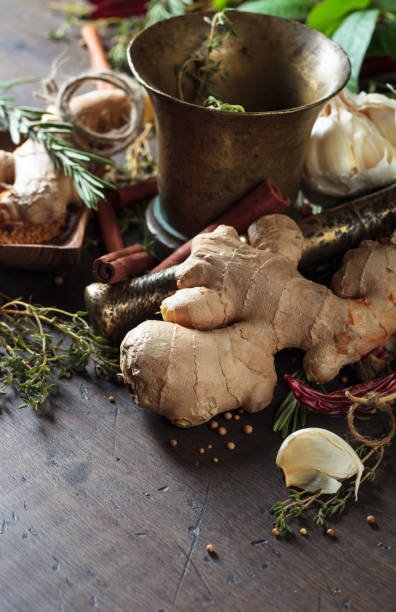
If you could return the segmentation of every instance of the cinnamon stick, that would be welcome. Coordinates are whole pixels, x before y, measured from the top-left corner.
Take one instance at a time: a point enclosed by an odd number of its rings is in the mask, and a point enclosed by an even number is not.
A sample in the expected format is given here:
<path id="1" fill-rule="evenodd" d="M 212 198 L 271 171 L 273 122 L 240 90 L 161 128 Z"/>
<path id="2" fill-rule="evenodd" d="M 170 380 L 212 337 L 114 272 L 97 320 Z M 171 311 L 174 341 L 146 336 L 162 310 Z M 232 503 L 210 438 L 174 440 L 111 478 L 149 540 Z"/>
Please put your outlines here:
<path id="1" fill-rule="evenodd" d="M 238 233 L 242 233 L 246 231 L 250 224 L 265 214 L 281 212 L 290 205 L 290 198 L 284 198 L 276 184 L 272 180 L 267 179 L 233 205 L 222 215 L 218 219 L 202 230 L 198 233 L 211 232 L 220 225 L 228 225 L 234 227 Z M 182 263 L 191 254 L 191 249 L 192 239 L 185 243 L 159 264 L 151 270 L 151 273 Z"/>
<path id="2" fill-rule="evenodd" d="M 127 186 L 116 191 L 110 192 L 108 195 L 108 199 L 115 210 L 122 209 L 129 205 L 135 204 L 141 201 L 152 197 L 158 193 L 157 177 L 152 177 L 136 184 Z"/>
<path id="3" fill-rule="evenodd" d="M 155 258 L 146 251 L 141 244 L 135 244 L 130 246 L 105 255 L 95 260 L 92 269 L 94 278 L 98 281 L 113 284 L 117 283 L 133 275 L 139 274 L 151 268 L 155 262 Z"/>
<path id="4" fill-rule="evenodd" d="M 106 254 L 107 253 L 111 253 L 119 250 L 124 247 L 123 239 L 120 230 L 116 214 L 110 203 L 105 201 L 100 201 L 98 204 L 97 216 L 101 234 Z"/>
<path id="5" fill-rule="evenodd" d="M 91 68 L 103 70 L 110 70 L 110 65 L 97 29 L 93 25 L 87 24 L 81 27 L 81 36 L 88 49 L 90 56 Z M 112 89 L 113 87 L 111 84 L 98 81 L 98 89 Z"/>

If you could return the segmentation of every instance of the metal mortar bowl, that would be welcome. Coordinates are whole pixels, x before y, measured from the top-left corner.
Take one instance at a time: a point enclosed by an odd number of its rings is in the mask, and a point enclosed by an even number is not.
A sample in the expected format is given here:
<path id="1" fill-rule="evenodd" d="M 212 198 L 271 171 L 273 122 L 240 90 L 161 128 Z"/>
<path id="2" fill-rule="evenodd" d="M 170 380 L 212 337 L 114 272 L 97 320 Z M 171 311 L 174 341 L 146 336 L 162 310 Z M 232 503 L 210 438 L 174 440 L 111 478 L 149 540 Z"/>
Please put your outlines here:
<path id="1" fill-rule="evenodd" d="M 140 33 L 130 44 L 129 59 L 132 72 L 148 92 L 154 108 L 158 139 L 159 199 L 151 205 L 148 215 L 149 225 L 161 243 L 173 248 L 224 212 L 231 204 L 267 177 L 275 181 L 283 193 L 293 199 L 298 191 L 305 149 L 314 121 L 325 103 L 345 86 L 350 76 L 349 60 L 340 46 L 322 34 L 294 21 L 265 15 L 233 11 L 228 14 L 236 29 L 238 35 L 228 37 L 210 56 L 230 73 L 227 83 L 219 79 L 216 88 L 223 101 L 244 106 L 246 113 L 227 112 L 208 109 L 193 102 L 193 82 L 187 78 L 185 82 L 186 102 L 178 99 L 177 70 L 187 58 L 203 49 L 211 28 L 201 14 L 189 14 L 159 22 Z"/>

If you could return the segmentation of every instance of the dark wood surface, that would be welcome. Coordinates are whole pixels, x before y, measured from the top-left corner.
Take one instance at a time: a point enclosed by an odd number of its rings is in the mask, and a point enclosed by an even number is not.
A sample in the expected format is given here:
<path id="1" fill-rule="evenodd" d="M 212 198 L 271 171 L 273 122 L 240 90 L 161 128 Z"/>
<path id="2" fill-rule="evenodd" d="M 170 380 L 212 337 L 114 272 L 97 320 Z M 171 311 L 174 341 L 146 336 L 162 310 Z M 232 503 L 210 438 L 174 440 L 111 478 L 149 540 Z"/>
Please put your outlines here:
<path id="1" fill-rule="evenodd" d="M 109 383 L 93 375 L 60 382 L 58 395 L 51 400 L 48 417 L 38 417 L 27 409 L 18 410 L 19 400 L 11 394 L 2 400 L 0 423 L 0 611 L 83 611 L 93 609 L 112 611 L 160 612 L 213 610 L 240 611 L 324 612 L 350 610 L 365 612 L 395 611 L 395 445 L 388 450 L 385 465 L 374 482 L 362 487 L 359 499 L 335 526 L 337 537 L 334 541 L 309 525 L 309 536 L 277 540 L 271 535 L 272 519 L 267 509 L 286 494 L 282 475 L 274 465 L 280 438 L 271 431 L 274 406 L 252 417 L 245 415 L 230 424 L 228 440 L 233 440 L 238 447 L 232 452 L 225 450 L 225 441 L 205 426 L 189 431 L 177 430 L 167 422 L 132 405 L 127 389 Z M 65 51 L 70 59 L 62 74 L 85 69 L 89 62 L 75 32 L 60 42 L 48 40 L 45 33 L 59 23 L 59 16 L 50 12 L 41 0 L 0 0 L 0 74 L 2 80 L 34 74 L 45 77 L 55 56 Z M 91 263 L 97 252 L 87 249 L 78 267 L 48 273 L 0 269 L 0 289 L 14 296 L 32 297 L 36 302 L 82 309 L 84 286 L 91 281 Z M 345 423 L 311 418 L 309 424 L 323 425 L 341 433 L 346 431 Z M 370 513 L 377 515 L 378 529 L 370 528 L 364 518 Z M 241 434 L 241 426 L 249 422 L 255 427 L 251 437 Z M 204 548 L 210 542 L 216 547 L 217 558 L 209 557 Z M 18 99 L 29 103 L 29 87 L 19 90 Z M 289 354 L 285 354 L 280 369 L 292 370 Z M 200 456 L 198 449 L 212 444 L 213 448 Z M 177 448 L 169 448 L 170 438 L 178 439 Z M 108 396 L 115 395 L 115 404 L 109 403 Z M 280 384 L 277 399 L 285 392 Z"/>

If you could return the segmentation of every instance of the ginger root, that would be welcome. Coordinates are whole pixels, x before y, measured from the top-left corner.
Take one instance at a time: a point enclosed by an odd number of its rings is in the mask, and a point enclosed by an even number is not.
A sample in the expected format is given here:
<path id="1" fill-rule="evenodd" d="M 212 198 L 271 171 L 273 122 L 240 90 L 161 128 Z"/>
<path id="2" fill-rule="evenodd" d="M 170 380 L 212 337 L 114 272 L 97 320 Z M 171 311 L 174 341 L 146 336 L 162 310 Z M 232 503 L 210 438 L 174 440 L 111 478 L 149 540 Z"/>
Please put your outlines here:
<path id="1" fill-rule="evenodd" d="M 165 416 L 178 426 L 185 427 L 201 424 L 217 414 L 241 406 L 249 412 L 259 411 L 271 402 L 277 379 L 274 364 L 274 354 L 285 348 L 300 347 L 305 353 L 303 365 L 309 378 L 321 382 L 331 381 L 343 366 L 355 362 L 375 347 L 384 343 L 396 329 L 396 246 L 390 241 L 387 245 L 368 240 L 345 255 L 342 268 L 333 277 L 333 290 L 304 278 L 297 269 L 304 242 L 303 235 L 296 223 L 284 215 L 267 215 L 249 227 L 250 246 L 242 243 L 234 229 L 222 225 L 212 233 L 198 235 L 193 241 L 191 257 L 177 267 L 178 291 L 162 303 L 161 311 L 164 321 L 146 321 L 128 333 L 121 344 L 121 367 L 124 379 L 131 387 L 134 400 L 138 405 Z"/>
<path id="2" fill-rule="evenodd" d="M 55 170 L 53 163 L 44 146 L 28 139 L 11 153 L 6 151 L 0 151 L 0 183 L 3 189 L 0 194 L 0 219 L 15 221 L 27 221 L 39 224 L 44 224 L 61 220 L 65 215 L 68 204 L 78 198 L 72 179 L 59 170 Z M 130 103 L 125 91 L 115 90 L 93 91 L 73 97 L 70 101 L 70 108 L 76 120 L 94 133 L 109 135 L 128 123 Z M 58 121 L 57 115 L 49 114 L 42 117 L 48 121 Z"/>

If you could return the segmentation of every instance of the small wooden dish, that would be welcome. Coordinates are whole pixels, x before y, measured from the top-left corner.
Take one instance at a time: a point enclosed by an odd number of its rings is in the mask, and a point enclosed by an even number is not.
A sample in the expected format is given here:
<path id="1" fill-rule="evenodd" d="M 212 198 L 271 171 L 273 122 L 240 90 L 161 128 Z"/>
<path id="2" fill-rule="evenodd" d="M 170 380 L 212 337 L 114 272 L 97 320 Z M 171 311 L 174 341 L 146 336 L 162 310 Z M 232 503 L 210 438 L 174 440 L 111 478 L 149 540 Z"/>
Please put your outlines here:
<path id="1" fill-rule="evenodd" d="M 68 215 L 65 226 L 57 237 L 43 244 L 0 244 L 0 266 L 10 268 L 42 271 L 73 266 L 79 261 L 86 228 L 90 213 L 86 206 L 81 203 L 74 203 L 68 205 Z M 12 151 L 15 147 L 6 131 L 0 129 L 0 149 Z"/>
<path id="2" fill-rule="evenodd" d="M 78 263 L 80 256 L 87 223 L 89 218 L 90 212 L 84 204 L 70 204 L 68 210 L 68 218 L 65 227 L 58 236 L 49 242 L 41 244 L 0 244 L 0 266 L 11 268 L 42 271 L 73 266 Z"/>

